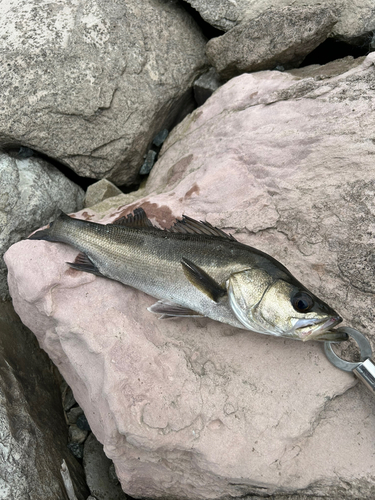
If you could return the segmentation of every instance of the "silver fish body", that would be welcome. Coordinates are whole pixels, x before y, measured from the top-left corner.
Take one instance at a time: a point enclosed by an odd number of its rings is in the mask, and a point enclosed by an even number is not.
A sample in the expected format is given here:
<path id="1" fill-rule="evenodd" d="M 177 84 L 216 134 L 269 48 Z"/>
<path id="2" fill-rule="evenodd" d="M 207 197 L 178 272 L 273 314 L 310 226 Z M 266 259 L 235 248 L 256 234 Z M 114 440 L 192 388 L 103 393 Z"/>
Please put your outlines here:
<path id="1" fill-rule="evenodd" d="M 284 266 L 267 254 L 239 242 L 207 223 L 198 222 L 186 217 L 169 230 L 161 230 L 152 226 L 142 209 L 138 209 L 133 214 L 113 224 L 104 225 L 72 218 L 62 214 L 47 229 L 35 232 L 30 238 L 66 243 L 81 251 L 75 263 L 69 263 L 73 268 L 110 278 L 137 289 L 160 300 L 148 310 L 166 316 L 188 316 L 201 315 L 233 326 L 267 334 L 299 339 L 345 340 L 329 330 L 342 320 L 339 315 L 326 304 L 305 289 L 289 272 Z"/>

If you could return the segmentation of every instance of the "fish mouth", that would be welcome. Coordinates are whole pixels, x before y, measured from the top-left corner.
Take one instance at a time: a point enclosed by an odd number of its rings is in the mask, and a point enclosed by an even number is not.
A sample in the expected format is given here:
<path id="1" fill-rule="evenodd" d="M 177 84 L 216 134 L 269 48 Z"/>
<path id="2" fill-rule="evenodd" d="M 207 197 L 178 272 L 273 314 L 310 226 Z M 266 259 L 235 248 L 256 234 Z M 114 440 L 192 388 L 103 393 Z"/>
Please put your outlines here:
<path id="1" fill-rule="evenodd" d="M 348 335 L 342 332 L 332 331 L 330 330 L 342 321 L 342 319 L 339 315 L 328 319 L 320 319 L 316 318 L 306 319 L 301 319 L 297 321 L 294 329 L 296 333 L 302 341 L 312 340 L 319 341 L 331 341 L 340 342 L 348 339 Z"/>

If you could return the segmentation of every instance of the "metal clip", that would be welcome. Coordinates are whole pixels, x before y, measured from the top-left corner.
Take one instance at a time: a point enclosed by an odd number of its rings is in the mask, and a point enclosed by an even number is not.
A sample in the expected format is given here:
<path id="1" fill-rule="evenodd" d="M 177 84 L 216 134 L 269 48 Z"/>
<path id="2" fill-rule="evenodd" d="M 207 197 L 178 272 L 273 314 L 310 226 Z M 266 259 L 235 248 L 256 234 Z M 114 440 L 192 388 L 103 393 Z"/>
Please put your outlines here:
<path id="1" fill-rule="evenodd" d="M 355 363 L 346 361 L 342 359 L 334 353 L 331 343 L 336 343 L 327 341 L 324 344 L 324 350 L 327 357 L 332 364 L 341 370 L 349 372 L 351 371 L 375 394 L 375 364 L 371 361 L 372 351 L 370 343 L 366 337 L 357 330 L 347 327 L 341 327 L 336 330 L 338 331 L 346 333 L 356 341 L 360 350 L 360 362 Z"/>

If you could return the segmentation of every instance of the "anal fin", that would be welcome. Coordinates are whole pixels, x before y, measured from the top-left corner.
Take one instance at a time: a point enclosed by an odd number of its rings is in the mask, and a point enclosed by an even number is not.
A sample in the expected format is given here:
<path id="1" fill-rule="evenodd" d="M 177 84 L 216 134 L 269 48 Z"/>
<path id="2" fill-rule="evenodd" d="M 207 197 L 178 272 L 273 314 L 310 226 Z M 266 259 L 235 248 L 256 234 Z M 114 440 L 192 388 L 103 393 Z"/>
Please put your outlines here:
<path id="1" fill-rule="evenodd" d="M 210 299 L 216 302 L 227 293 L 226 289 L 218 283 L 202 269 L 184 257 L 181 262 L 183 269 L 185 275 L 191 283 L 203 293 L 207 295 Z"/>
<path id="2" fill-rule="evenodd" d="M 103 276 L 100 272 L 98 268 L 94 265 L 87 255 L 83 253 L 79 253 L 75 259 L 73 263 L 67 262 L 68 265 L 72 268 L 77 270 L 94 274 L 98 276 Z"/>
<path id="3" fill-rule="evenodd" d="M 161 315 L 159 319 L 162 319 L 176 317 L 201 317 L 202 315 L 188 308 L 166 301 L 160 300 L 148 308 L 150 312 Z"/>

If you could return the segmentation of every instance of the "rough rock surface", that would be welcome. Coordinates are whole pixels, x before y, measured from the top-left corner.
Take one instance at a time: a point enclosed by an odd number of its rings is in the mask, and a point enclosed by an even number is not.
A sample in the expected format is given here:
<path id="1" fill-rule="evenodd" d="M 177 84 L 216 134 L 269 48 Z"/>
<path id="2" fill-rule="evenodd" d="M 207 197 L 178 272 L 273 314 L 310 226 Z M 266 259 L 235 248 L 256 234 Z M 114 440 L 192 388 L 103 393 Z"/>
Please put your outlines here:
<path id="1" fill-rule="evenodd" d="M 372 36 L 375 29 L 375 5 L 373 0 L 361 0 L 354 3 L 350 0 L 342 0 L 336 4 L 339 10 L 338 21 L 334 27 L 332 33 L 333 37 L 349 42 L 363 41 L 361 43 L 366 43 L 365 35 L 368 36 L 367 42 L 370 46 Z"/>
<path id="2" fill-rule="evenodd" d="M 304 0 L 278 0 L 276 4 L 274 0 L 259 0 L 255 2 L 251 0 L 187 0 L 200 14 L 207 22 L 219 29 L 227 31 L 247 20 L 253 19 L 265 12 L 269 9 L 276 6 L 280 8 L 288 6 L 299 7 L 316 5 L 323 2 L 319 0 L 310 0 L 307 2 Z M 363 41 L 366 34 L 370 39 L 372 34 L 375 29 L 375 6 L 373 0 L 361 0 L 354 3 L 350 0 L 331 0 L 324 2 L 325 6 L 333 9 L 337 12 L 338 22 L 333 28 L 332 35 L 339 39 L 353 42 L 359 39 Z"/>
<path id="3" fill-rule="evenodd" d="M 64 418 L 58 381 L 53 376 L 53 367 L 47 356 L 39 347 L 34 336 L 21 322 L 15 313 L 10 302 L 0 302 L 0 418 L 1 440 L 0 475 L 0 498 L 10 500 L 39 500 L 43 499 L 54 500 L 68 500 L 60 473 L 61 462 L 66 460 L 78 500 L 86 500 L 88 493 L 82 468 L 67 449 L 67 430 Z"/>
<path id="4" fill-rule="evenodd" d="M 84 192 L 81 188 L 69 180 L 57 169 L 41 159 L 29 158 L 18 160 L 0 152 L 0 300 L 7 297 L 6 269 L 2 255 L 9 246 L 27 235 L 42 224 L 46 223 L 62 210 L 68 213 L 81 209 L 83 205 Z"/>
<path id="5" fill-rule="evenodd" d="M 106 179 L 103 179 L 89 186 L 86 192 L 84 203 L 84 207 L 89 207 L 94 205 L 108 198 L 122 194 L 121 190 L 116 186 L 112 183 Z"/>
<path id="6" fill-rule="evenodd" d="M 246 0 L 186 0 L 196 11 L 198 11 L 202 18 L 207 22 L 218 29 L 226 31 L 234 27 L 241 19 L 242 10 L 246 4 Z"/>
<path id="7" fill-rule="evenodd" d="M 98 442 L 94 435 L 91 433 L 87 439 L 84 446 L 84 455 L 83 464 L 87 483 L 91 493 L 98 500 L 126 500 L 130 498 L 122 490 L 119 482 L 116 477 L 111 477 L 111 467 L 113 467 L 112 462 L 108 459 L 104 453 L 102 444 Z"/>
<path id="8" fill-rule="evenodd" d="M 0 145 L 20 144 L 44 153 L 68 165 L 80 175 L 99 179 L 105 177 L 118 184 L 131 183 L 142 164 L 142 159 L 154 135 L 163 127 L 169 128 L 181 113 L 192 111 L 192 83 L 206 63 L 204 54 L 205 40 L 192 19 L 176 1 L 132 0 L 121 2 L 114 0 L 31 0 L 21 0 L 17 2 L 2 2 L 0 6 L 0 85 L 2 89 L 2 110 L 0 116 Z"/>
<path id="9" fill-rule="evenodd" d="M 273 69 L 278 66 L 290 67 L 298 66 L 308 54 L 327 38 L 337 20 L 335 13 L 331 9 L 321 5 L 312 6 L 275 8 L 268 9 L 254 19 L 245 20 L 224 35 L 210 40 L 207 44 L 206 53 L 211 63 L 216 69 L 222 78 L 227 79 L 245 72 Z"/>
<path id="10" fill-rule="evenodd" d="M 375 403 L 363 387 L 354 387 L 354 377 L 331 366 L 324 356 L 321 345 L 283 340 L 238 330 L 204 319 L 185 319 L 161 322 L 145 310 L 155 300 L 115 282 L 67 269 L 66 265 L 78 252 L 68 246 L 37 241 L 22 241 L 11 247 L 5 256 L 9 271 L 10 290 L 17 310 L 66 378 L 107 456 L 113 460 L 124 491 L 132 496 L 187 499 L 226 498 L 252 493 L 257 495 L 297 493 L 335 498 L 368 499 L 375 497 L 373 446 L 375 435 Z M 368 173 L 373 168 L 375 119 L 373 83 L 375 77 L 374 54 L 345 73 L 329 77 L 322 67 L 323 79 L 270 71 L 243 75 L 222 86 L 206 103 L 183 121 L 169 136 L 147 184 L 145 197 L 124 208 L 114 209 L 101 222 L 108 222 L 140 206 L 163 226 L 168 226 L 182 213 L 211 222 L 283 262 L 304 284 L 340 312 L 348 324 L 360 329 L 373 341 L 374 305 L 373 243 L 375 222 L 373 204 L 375 185 Z M 99 218 L 92 209 L 86 209 L 80 216 L 94 220 Z"/>

